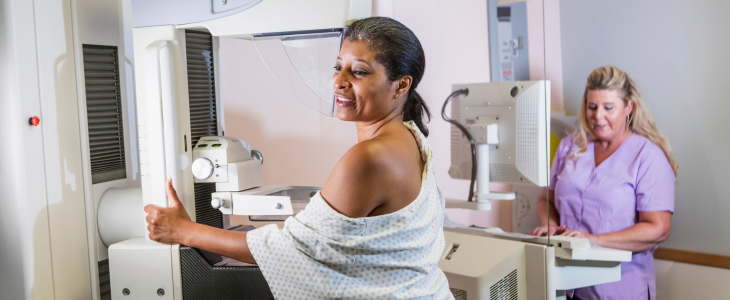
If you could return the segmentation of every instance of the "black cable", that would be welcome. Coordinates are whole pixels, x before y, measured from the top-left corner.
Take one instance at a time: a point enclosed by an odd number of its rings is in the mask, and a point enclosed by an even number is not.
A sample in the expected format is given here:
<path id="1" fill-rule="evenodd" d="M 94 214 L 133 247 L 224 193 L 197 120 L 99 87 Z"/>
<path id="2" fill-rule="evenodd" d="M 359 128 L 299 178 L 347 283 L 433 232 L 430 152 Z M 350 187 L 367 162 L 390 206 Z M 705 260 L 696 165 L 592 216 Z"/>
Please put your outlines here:
<path id="1" fill-rule="evenodd" d="M 469 192 L 468 201 L 473 201 L 474 186 L 477 172 L 476 147 L 476 141 L 469 132 L 461 123 L 446 116 L 445 109 L 451 98 L 457 95 L 463 94 L 467 96 L 469 92 L 468 88 L 462 88 L 451 93 L 446 99 L 442 108 L 441 114 L 443 119 L 448 122 L 460 129 L 469 141 L 471 149 L 472 167 L 471 179 L 470 184 Z"/>

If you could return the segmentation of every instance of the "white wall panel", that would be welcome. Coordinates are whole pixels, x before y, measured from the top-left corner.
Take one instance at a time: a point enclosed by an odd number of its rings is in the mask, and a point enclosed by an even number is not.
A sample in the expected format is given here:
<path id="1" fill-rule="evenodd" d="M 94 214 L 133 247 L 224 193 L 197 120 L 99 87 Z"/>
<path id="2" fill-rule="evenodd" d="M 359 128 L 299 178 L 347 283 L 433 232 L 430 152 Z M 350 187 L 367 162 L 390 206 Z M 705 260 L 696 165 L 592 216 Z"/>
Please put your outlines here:
<path id="1" fill-rule="evenodd" d="M 703 266 L 663 260 L 655 260 L 656 268 L 657 292 L 657 299 L 668 300 L 701 299 L 730 299 L 730 285 L 726 284 L 730 281 L 730 270 L 726 269 Z"/>
<path id="2" fill-rule="evenodd" d="M 46 126 L 42 112 L 40 99 L 33 1 L 1 1 L 0 6 L 0 129 L 0 137 L 7 145 L 0 148 L 0 290 L 3 298 L 14 299 L 53 299 L 53 274 L 49 267 L 52 263 L 47 204 L 46 182 L 43 149 L 43 126 Z M 28 126 L 28 119 L 33 116 L 39 116 L 42 123 L 37 127 Z"/>
<path id="3" fill-rule="evenodd" d="M 81 144 L 80 139 L 73 36 L 71 17 L 71 0 L 57 1 L 39 0 L 34 5 L 35 11 L 37 54 L 41 106 L 47 194 L 52 262 L 51 268 L 54 275 L 53 289 L 57 299 L 83 299 L 91 296 L 89 257 L 87 242 L 84 188 L 80 150 Z"/>

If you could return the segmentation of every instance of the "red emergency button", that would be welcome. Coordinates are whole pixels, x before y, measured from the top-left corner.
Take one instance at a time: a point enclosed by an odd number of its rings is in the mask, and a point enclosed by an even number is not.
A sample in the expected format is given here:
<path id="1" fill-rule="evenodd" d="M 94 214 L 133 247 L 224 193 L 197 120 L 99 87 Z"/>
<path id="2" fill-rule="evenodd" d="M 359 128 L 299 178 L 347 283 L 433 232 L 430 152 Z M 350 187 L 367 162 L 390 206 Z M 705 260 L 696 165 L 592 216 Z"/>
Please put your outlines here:
<path id="1" fill-rule="evenodd" d="M 29 124 L 33 126 L 38 126 L 40 122 L 40 120 L 38 116 L 33 116 L 33 117 L 29 119 Z"/>

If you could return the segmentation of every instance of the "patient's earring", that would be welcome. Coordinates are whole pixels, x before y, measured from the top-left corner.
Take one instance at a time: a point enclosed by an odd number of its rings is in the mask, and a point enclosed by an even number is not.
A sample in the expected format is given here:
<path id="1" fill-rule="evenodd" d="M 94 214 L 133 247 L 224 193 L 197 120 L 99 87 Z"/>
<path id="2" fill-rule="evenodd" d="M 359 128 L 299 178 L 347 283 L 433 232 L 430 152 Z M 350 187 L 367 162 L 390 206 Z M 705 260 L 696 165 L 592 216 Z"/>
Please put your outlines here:
<path id="1" fill-rule="evenodd" d="M 395 96 L 395 98 L 398 98 L 399 96 L 398 92 Z"/>

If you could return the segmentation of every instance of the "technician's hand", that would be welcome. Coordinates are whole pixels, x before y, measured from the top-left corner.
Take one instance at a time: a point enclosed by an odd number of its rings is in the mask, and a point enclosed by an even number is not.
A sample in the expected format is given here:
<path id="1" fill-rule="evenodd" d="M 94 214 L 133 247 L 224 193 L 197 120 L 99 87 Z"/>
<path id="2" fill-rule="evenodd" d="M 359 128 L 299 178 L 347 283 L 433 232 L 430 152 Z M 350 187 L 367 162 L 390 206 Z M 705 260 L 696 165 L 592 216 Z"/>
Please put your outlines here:
<path id="1" fill-rule="evenodd" d="M 563 233 L 566 229 L 566 225 L 560 226 L 556 224 L 551 224 L 549 227 L 549 233 L 548 230 L 548 226 L 547 224 L 536 228 L 532 233 L 532 235 L 539 236 L 546 235 L 550 235 L 550 236 Z"/>
<path id="2" fill-rule="evenodd" d="M 567 229 L 559 235 L 563 236 L 576 237 L 580 238 L 584 238 L 588 239 L 590 243 L 597 244 L 597 236 L 583 231 L 577 230 L 571 230 Z"/>
<path id="3" fill-rule="evenodd" d="M 169 207 L 160 207 L 152 204 L 145 206 L 144 210 L 147 214 L 148 229 L 150 239 L 157 242 L 167 244 L 181 244 L 189 232 L 185 229 L 189 224 L 194 224 L 184 208 L 178 197 L 174 188 L 173 188 L 171 179 L 167 179 L 166 185 L 168 204 Z"/>

